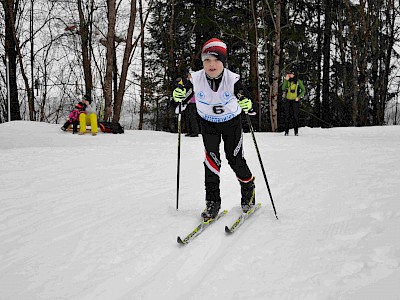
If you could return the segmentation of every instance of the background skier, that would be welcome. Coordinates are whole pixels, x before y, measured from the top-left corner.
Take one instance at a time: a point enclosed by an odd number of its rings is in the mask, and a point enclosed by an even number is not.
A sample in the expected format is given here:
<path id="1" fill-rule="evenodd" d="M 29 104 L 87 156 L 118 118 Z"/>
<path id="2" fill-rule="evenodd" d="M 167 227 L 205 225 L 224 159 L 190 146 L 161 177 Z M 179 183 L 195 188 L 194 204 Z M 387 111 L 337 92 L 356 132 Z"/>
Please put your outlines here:
<path id="1" fill-rule="evenodd" d="M 289 127 L 290 117 L 292 117 L 294 125 L 294 132 L 296 136 L 298 135 L 299 117 L 300 101 L 304 96 L 306 91 L 302 80 L 298 79 L 297 73 L 294 70 L 286 75 L 282 87 L 284 94 L 284 100 L 285 122 L 285 135 L 289 135 Z"/>

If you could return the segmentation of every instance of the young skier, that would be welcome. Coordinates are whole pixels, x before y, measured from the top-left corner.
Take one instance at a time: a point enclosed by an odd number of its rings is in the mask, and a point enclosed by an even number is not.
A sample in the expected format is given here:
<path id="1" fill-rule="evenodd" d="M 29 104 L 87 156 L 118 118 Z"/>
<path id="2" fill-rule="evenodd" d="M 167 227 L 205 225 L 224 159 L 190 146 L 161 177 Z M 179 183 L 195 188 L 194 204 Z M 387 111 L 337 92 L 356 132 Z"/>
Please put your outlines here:
<path id="1" fill-rule="evenodd" d="M 225 68 L 227 57 L 227 46 L 221 40 L 214 38 L 206 42 L 202 49 L 201 58 L 203 62 L 203 69 L 191 74 L 191 80 L 184 88 L 178 87 L 173 92 L 173 100 L 178 103 L 195 95 L 197 111 L 201 118 L 201 132 L 205 149 L 205 158 L 204 162 L 205 174 L 206 207 L 201 215 L 204 220 L 214 219 L 218 214 L 221 206 L 220 187 L 220 171 L 221 163 L 219 147 L 222 139 L 224 143 L 224 151 L 229 164 L 235 173 L 241 186 L 241 205 L 243 212 L 247 212 L 255 203 L 255 189 L 254 178 L 243 155 L 243 144 L 241 116 L 242 111 L 248 112 L 253 108 L 249 93 L 239 80 L 240 76 Z M 193 92 L 186 96 L 186 90 L 192 88 Z"/>
<path id="2" fill-rule="evenodd" d="M 73 134 L 78 132 L 77 127 L 79 123 L 79 116 L 83 109 L 84 109 L 84 105 L 82 102 L 78 102 L 75 107 L 70 114 L 69 113 L 68 119 L 65 124 L 61 127 L 61 130 L 66 131 L 71 124 L 73 125 Z"/>

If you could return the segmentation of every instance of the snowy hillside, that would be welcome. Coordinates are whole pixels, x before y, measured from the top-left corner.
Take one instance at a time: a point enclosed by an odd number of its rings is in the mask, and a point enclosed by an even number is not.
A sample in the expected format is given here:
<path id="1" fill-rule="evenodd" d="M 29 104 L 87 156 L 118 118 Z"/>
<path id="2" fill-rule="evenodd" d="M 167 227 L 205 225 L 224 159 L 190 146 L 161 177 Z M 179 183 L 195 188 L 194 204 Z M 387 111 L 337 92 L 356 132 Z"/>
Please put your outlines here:
<path id="1" fill-rule="evenodd" d="M 224 158 L 221 173 L 222 208 L 230 210 L 228 214 L 188 245 L 182 247 L 176 243 L 177 235 L 185 236 L 200 222 L 199 216 L 204 206 L 203 165 L 203 148 L 201 138 L 182 137 L 180 211 L 175 210 L 177 134 L 147 131 L 128 131 L 121 135 L 104 134 L 80 136 L 62 132 L 57 125 L 19 121 L 0 125 L 0 299 L 182 299 L 316 299 L 375 299 L 394 300 L 400 298 L 400 126 L 321 129 L 301 128 L 299 137 L 273 133 L 255 133 L 267 173 L 279 220 L 275 218 L 250 134 L 244 134 L 245 157 L 256 178 L 257 200 L 263 203 L 262 208 L 232 236 L 226 236 L 224 226 L 232 223 L 239 213 L 240 187 Z"/>

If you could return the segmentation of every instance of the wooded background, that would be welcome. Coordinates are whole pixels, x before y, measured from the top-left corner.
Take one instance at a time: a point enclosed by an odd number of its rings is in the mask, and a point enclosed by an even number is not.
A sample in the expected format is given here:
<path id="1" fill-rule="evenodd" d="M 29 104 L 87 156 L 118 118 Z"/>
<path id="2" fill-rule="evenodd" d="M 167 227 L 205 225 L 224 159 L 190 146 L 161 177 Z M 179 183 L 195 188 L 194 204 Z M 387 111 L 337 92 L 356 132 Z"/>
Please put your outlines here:
<path id="1" fill-rule="evenodd" d="M 397 105 L 400 86 L 399 56 L 400 22 L 400 0 L 315 0 L 237 1 L 201 0 L 171 1 L 53 0 L 0 0 L 0 123 L 6 122 L 9 117 L 7 101 L 10 94 L 10 120 L 28 120 L 61 124 L 83 94 L 89 94 L 96 102 L 100 112 L 99 118 L 121 122 L 126 128 L 176 131 L 175 116 L 170 105 L 172 91 L 176 86 L 176 77 L 186 77 L 189 69 L 196 70 L 201 68 L 200 51 L 204 42 L 213 37 L 221 38 L 228 46 L 228 68 L 240 74 L 257 104 L 258 115 L 253 118 L 255 129 L 261 131 L 278 131 L 282 130 L 281 87 L 283 78 L 289 69 L 296 69 L 308 90 L 301 106 L 301 125 L 306 126 L 362 126 L 398 123 Z"/>

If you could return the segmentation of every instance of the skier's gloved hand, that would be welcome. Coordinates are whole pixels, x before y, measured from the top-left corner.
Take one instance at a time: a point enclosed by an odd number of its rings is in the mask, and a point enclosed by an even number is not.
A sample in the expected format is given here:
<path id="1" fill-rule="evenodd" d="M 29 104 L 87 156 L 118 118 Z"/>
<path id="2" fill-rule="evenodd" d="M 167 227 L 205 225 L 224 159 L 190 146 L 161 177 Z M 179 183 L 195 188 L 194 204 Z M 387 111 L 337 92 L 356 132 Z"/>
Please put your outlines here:
<path id="1" fill-rule="evenodd" d="M 252 102 L 251 100 L 247 98 L 244 98 L 240 100 L 239 99 L 238 103 L 240 107 L 241 107 L 243 111 L 247 113 L 248 112 L 251 110 L 252 106 Z"/>
<path id="2" fill-rule="evenodd" d="M 177 88 L 173 91 L 173 98 L 175 102 L 181 102 L 185 99 L 186 95 L 186 90 L 184 87 L 183 89 L 179 87 Z"/>

